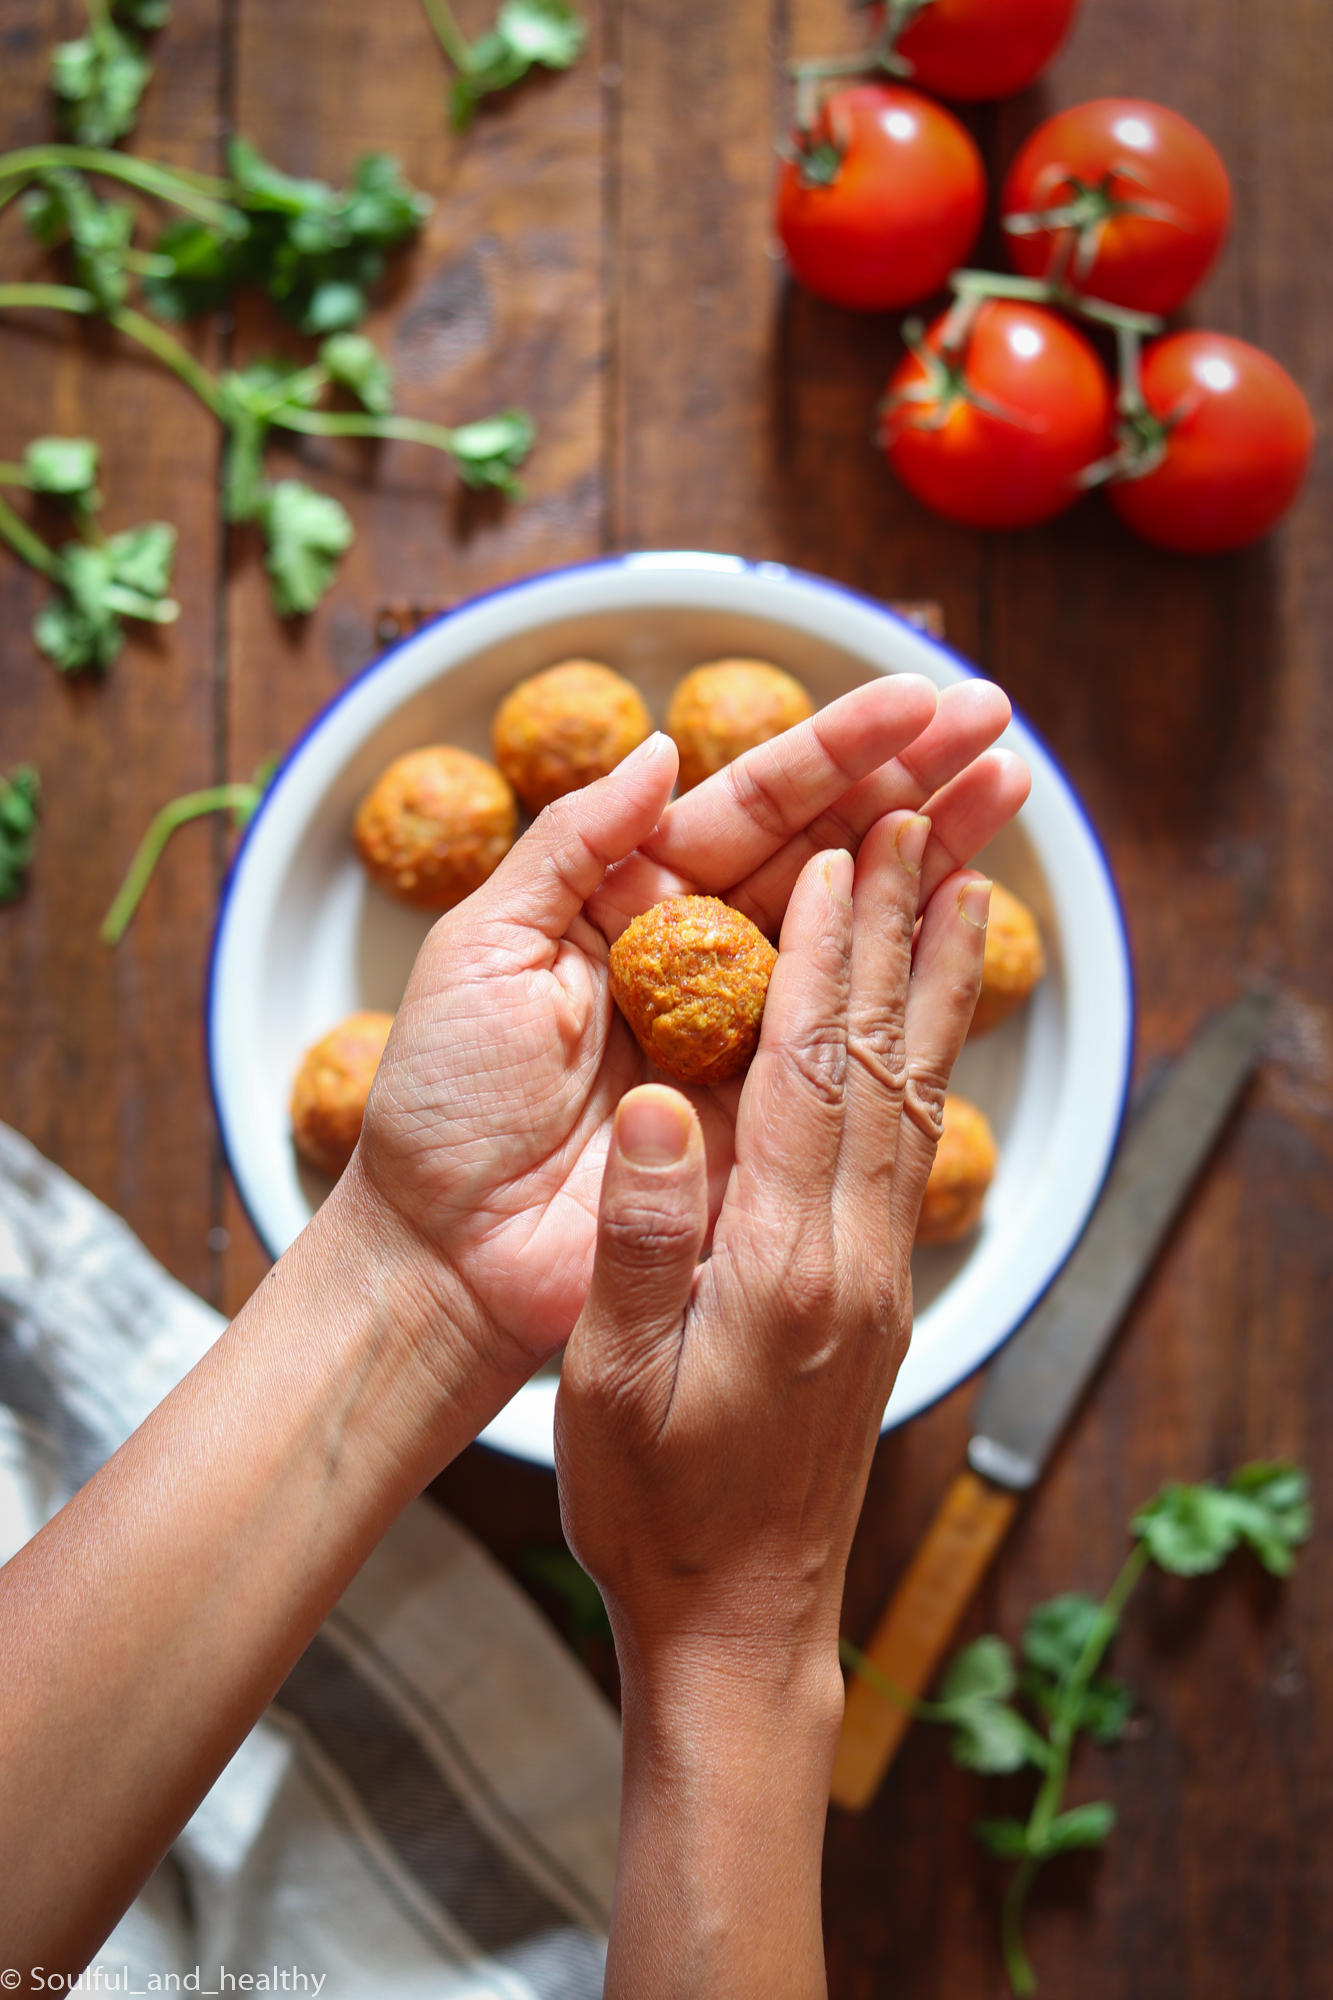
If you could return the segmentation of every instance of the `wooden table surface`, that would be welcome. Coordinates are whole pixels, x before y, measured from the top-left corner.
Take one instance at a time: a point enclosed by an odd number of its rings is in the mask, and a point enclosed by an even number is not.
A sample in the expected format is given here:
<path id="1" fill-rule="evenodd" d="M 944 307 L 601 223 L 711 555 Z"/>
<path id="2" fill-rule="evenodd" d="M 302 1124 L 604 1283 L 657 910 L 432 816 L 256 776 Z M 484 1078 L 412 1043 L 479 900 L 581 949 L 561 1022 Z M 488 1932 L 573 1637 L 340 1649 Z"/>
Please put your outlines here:
<path id="1" fill-rule="evenodd" d="M 390 348 L 405 408 L 449 422 L 523 403 L 540 426 L 521 507 L 463 495 L 445 464 L 421 449 L 321 446 L 272 458 L 285 472 L 305 467 L 354 514 L 358 540 L 316 616 L 284 627 L 271 616 L 253 533 L 219 528 L 217 425 L 170 377 L 102 331 L 9 314 L 0 325 L 0 458 L 39 432 L 90 433 L 102 442 L 110 527 L 164 514 L 180 528 L 177 626 L 131 644 L 104 681 L 61 679 L 29 640 L 42 584 L 0 551 L 0 766 L 35 760 L 47 789 L 41 851 L 25 900 L 0 914 L 0 1114 L 121 1212 L 174 1274 L 231 1311 L 265 1268 L 220 1161 L 202 1054 L 201 993 L 225 843 L 210 823 L 179 836 L 123 947 L 105 953 L 96 928 L 149 815 L 166 798 L 276 753 L 374 649 L 376 608 L 389 598 L 433 602 L 607 549 L 690 545 L 794 562 L 880 595 L 938 598 L 952 641 L 1005 687 L 1065 763 L 1105 839 L 1124 899 L 1137 967 L 1139 1076 L 1180 1049 L 1205 1015 L 1259 979 L 1281 996 L 1268 1060 L 1039 1493 L 1027 1505 L 971 1623 L 1015 1637 L 1031 1603 L 1062 1588 L 1104 1588 L 1119 1564 L 1128 1514 L 1167 1477 L 1202 1477 L 1261 1454 L 1302 1459 L 1326 1512 L 1333 1423 L 1333 875 L 1328 858 L 1333 756 L 1333 525 L 1326 429 L 1303 500 L 1270 542 L 1237 556 L 1199 561 L 1156 553 L 1123 533 L 1099 499 L 1039 532 L 986 538 L 938 522 L 902 494 L 867 441 L 872 407 L 898 346 L 894 322 L 826 308 L 790 288 L 770 246 L 769 205 L 785 58 L 848 45 L 842 0 L 603 0 L 582 62 L 511 94 L 461 140 L 444 130 L 444 70 L 416 0 L 176 0 L 135 145 L 211 171 L 227 131 L 243 131 L 288 170 L 341 179 L 359 150 L 389 148 L 438 205 L 417 247 L 395 264 L 368 329 Z M 1113 1798 L 1121 1821 L 1105 1853 L 1052 1866 L 1033 1901 L 1029 1937 L 1045 1992 L 1088 2000 L 1314 2000 L 1333 1991 L 1333 1537 L 1322 1533 L 1283 1588 L 1248 1563 L 1192 1586 L 1150 1579 L 1133 1605 L 1116 1663 L 1143 1698 L 1131 1741 L 1080 1757 L 1073 1796 Z M 1333 186 L 1333 37 L 1324 0 L 1085 0 L 1069 46 L 1038 88 L 969 116 L 995 178 L 1025 132 L 1054 107 L 1116 92 L 1162 98 L 1207 130 L 1233 174 L 1237 214 L 1229 246 L 1188 317 L 1263 344 L 1295 374 L 1326 427 L 1333 388 L 1328 192 Z M 1009 1809 L 1022 1787 L 955 1772 L 939 1732 L 916 1731 L 870 1815 L 830 1820 L 825 1915 L 832 1994 L 969 2000 L 1003 1991 L 995 1944 L 1000 1872 L 970 1840 L 977 1813 Z M 964 1451 L 972 1383 L 880 1446 L 850 1570 L 844 1626 L 862 1637 Z M 438 1482 L 441 1494 L 506 1561 L 559 1532 L 552 1476 L 473 1450 Z M 83 20 L 75 0 L 10 0 L 0 32 L 0 144 L 49 136 L 48 48 Z M 193 336 L 214 362 L 291 344 L 257 303 Z M 11 211 L 0 234 L 6 277 L 43 268 Z M 459 0 L 465 26 L 481 27 L 484 0 Z"/>

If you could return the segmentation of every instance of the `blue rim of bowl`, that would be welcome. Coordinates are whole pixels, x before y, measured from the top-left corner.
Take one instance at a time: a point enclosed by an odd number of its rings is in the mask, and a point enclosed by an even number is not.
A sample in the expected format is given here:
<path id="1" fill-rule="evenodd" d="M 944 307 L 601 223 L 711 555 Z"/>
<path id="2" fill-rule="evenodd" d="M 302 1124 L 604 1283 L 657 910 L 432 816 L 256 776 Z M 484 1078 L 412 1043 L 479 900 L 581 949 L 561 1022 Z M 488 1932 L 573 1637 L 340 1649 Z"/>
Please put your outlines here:
<path id="1" fill-rule="evenodd" d="M 988 679 L 979 667 L 943 640 L 923 631 L 871 594 L 795 566 L 702 550 L 631 551 L 527 574 L 464 599 L 404 636 L 352 675 L 302 729 L 282 757 L 229 865 L 221 890 L 209 955 L 204 1000 L 204 1024 L 209 1092 L 224 1161 L 247 1219 L 268 1256 L 277 1257 L 250 1207 L 234 1167 L 217 1091 L 214 1052 L 214 1012 L 217 966 L 232 890 L 244 855 L 288 769 L 333 712 L 366 680 L 382 671 L 396 654 L 439 626 L 486 603 L 525 592 L 564 577 L 603 571 L 688 569 L 693 562 L 703 574 L 753 574 L 778 581 L 789 579 L 838 599 L 849 600 L 906 631 L 969 678 Z M 1121 896 L 1104 843 L 1078 792 L 1042 735 L 1015 705 L 1011 717 L 1041 751 L 1087 835 L 1103 873 L 1116 926 L 1125 981 L 1126 1031 L 1121 1060 L 1120 1103 L 1101 1176 L 1079 1230 L 1022 1308 L 960 1382 L 984 1367 L 1034 1310 L 1066 1264 L 1098 1203 L 1122 1136 L 1129 1103 L 1138 1008 L 1133 960 Z M 950 1389 L 942 1389 L 912 1415 L 920 1415 Z"/>

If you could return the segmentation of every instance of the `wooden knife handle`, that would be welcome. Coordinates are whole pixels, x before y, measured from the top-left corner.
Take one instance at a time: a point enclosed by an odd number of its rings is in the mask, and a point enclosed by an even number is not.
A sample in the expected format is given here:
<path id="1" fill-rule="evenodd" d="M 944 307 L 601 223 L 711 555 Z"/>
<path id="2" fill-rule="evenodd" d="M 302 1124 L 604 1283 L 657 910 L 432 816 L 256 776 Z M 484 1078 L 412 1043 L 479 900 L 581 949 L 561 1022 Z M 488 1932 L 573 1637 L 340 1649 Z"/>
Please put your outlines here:
<path id="1" fill-rule="evenodd" d="M 924 1694 L 957 1626 L 1017 1510 L 1020 1498 L 965 1470 L 954 1481 L 864 1652 L 883 1675 L 913 1697 Z M 831 1786 L 832 1803 L 852 1812 L 869 1806 L 911 1721 L 910 1712 L 894 1704 L 856 1675 L 849 1684 Z"/>

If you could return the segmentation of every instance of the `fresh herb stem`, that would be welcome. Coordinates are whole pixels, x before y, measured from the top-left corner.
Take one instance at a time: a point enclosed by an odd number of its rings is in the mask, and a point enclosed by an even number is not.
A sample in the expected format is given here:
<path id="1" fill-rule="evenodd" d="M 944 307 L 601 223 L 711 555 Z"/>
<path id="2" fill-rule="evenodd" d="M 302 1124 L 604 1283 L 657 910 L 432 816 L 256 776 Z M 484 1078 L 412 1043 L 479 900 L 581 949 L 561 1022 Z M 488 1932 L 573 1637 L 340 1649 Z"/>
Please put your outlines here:
<path id="1" fill-rule="evenodd" d="M 251 781 L 221 785 L 177 798 L 159 810 L 145 834 L 98 934 L 103 944 L 111 948 L 120 941 L 133 916 L 172 833 L 189 821 L 221 810 L 252 814 L 261 794 L 261 788 Z"/>
<path id="2" fill-rule="evenodd" d="M 1071 1758 L 1087 1691 L 1117 1630 L 1124 1606 L 1151 1559 L 1145 1542 L 1138 1540 L 1099 1608 L 1074 1667 L 1063 1688 L 1049 1731 L 1050 1758 L 1035 1799 L 1026 1829 L 1029 1851 L 1009 1884 L 1002 1911 L 1001 1940 L 1005 1967 L 1015 1994 L 1024 2000 L 1036 1991 L 1036 1981 L 1023 1944 L 1022 1921 L 1027 1898 L 1040 1866 L 1047 1834 L 1062 1805 Z"/>
<path id="3" fill-rule="evenodd" d="M 226 423 L 229 413 L 225 397 L 215 378 L 177 341 L 155 322 L 132 308 L 122 306 L 106 315 L 112 325 L 147 348 L 200 397 L 216 417 Z"/>
<path id="4" fill-rule="evenodd" d="M 48 578 L 55 578 L 59 569 L 59 558 L 20 518 L 0 497 L 0 533 L 22 559 Z M 4 467 L 0 471 L 7 473 L 15 468 Z"/>
<path id="5" fill-rule="evenodd" d="M 472 47 L 461 33 L 448 0 L 422 0 L 429 21 L 449 61 L 464 75 L 471 73 L 475 65 Z"/>
<path id="6" fill-rule="evenodd" d="M 451 453 L 455 447 L 454 433 L 445 427 L 427 421 L 406 416 L 316 411 L 300 409 L 288 404 L 276 409 L 273 419 L 275 426 L 315 436 L 353 436 L 423 443 Z"/>
<path id="7" fill-rule="evenodd" d="M 21 190 L 22 184 L 35 176 L 61 168 L 70 168 L 115 179 L 148 194 L 169 202 L 214 227 L 229 231 L 234 225 L 234 212 L 225 205 L 234 192 L 231 182 L 177 168 L 165 168 L 153 162 L 107 148 L 51 143 L 0 154 L 0 206 Z"/>
<path id="8" fill-rule="evenodd" d="M 93 315 L 98 311 L 97 303 L 92 294 L 80 288 L 40 283 L 20 283 L 16 284 L 0 284 L 0 310 L 11 308 L 50 309 L 86 315 Z"/>
<path id="9" fill-rule="evenodd" d="M 1040 1865 L 1037 1860 L 1029 1857 L 1021 1862 L 1009 1884 L 1002 1906 L 1001 1921 L 1001 1946 L 1003 1961 L 1010 1984 L 1018 2000 L 1027 2000 L 1036 1990 L 1036 1978 L 1026 1952 L 1022 1930 L 1022 1919 L 1027 1897 Z"/>
<path id="10" fill-rule="evenodd" d="M 95 34 L 104 34 L 111 28 L 110 10 L 106 0 L 85 0 L 90 24 Z"/>

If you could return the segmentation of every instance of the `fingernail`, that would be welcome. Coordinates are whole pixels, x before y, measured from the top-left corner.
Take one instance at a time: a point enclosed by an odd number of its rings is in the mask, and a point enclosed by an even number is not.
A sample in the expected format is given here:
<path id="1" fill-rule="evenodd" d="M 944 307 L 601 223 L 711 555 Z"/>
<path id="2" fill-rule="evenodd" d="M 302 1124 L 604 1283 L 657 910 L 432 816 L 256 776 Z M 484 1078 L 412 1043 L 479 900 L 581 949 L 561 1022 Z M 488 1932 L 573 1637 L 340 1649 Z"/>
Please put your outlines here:
<path id="1" fill-rule="evenodd" d="M 904 821 L 897 834 L 895 843 L 902 866 L 913 875 L 919 875 L 923 856 L 931 830 L 931 821 L 926 815 L 916 814 Z"/>
<path id="2" fill-rule="evenodd" d="M 846 850 L 828 850 L 825 859 L 825 876 L 830 895 L 846 907 L 852 907 L 852 893 L 854 866 L 851 854 Z"/>
<path id="3" fill-rule="evenodd" d="M 623 759 L 618 767 L 618 771 L 623 773 L 636 767 L 658 752 L 666 739 L 662 731 L 656 730 L 645 741 Z"/>
<path id="4" fill-rule="evenodd" d="M 630 1164 L 647 1167 L 662 1167 L 676 1164 L 683 1158 L 688 1148 L 692 1121 L 686 1103 L 674 1093 L 663 1090 L 633 1093 L 620 1104 L 616 1120 L 616 1138 L 621 1154 Z"/>
<path id="5" fill-rule="evenodd" d="M 991 880 L 970 881 L 962 887 L 958 896 L 959 911 L 964 920 L 979 930 L 986 930 L 992 887 Z"/>

